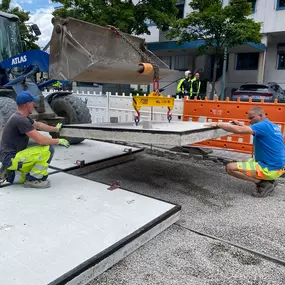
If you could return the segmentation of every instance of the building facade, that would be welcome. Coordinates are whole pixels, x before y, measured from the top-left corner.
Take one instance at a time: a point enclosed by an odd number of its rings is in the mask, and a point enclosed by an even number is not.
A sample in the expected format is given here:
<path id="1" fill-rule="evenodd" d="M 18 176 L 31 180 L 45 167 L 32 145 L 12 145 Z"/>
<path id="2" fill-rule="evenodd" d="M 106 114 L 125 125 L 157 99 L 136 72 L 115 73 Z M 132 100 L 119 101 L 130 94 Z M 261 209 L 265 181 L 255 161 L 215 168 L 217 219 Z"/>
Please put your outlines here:
<path id="1" fill-rule="evenodd" d="M 285 89 L 285 0 L 249 0 L 252 4 L 252 13 L 251 17 L 255 20 L 263 23 L 261 30 L 263 37 L 261 44 L 248 43 L 229 50 L 226 78 L 225 91 L 226 96 L 230 97 L 234 89 L 239 88 L 241 84 L 248 82 L 275 82 Z M 149 22 L 150 35 L 142 35 L 148 44 L 148 48 L 169 65 L 170 68 L 177 70 L 177 75 L 163 79 L 161 86 L 164 86 L 184 76 L 185 70 L 198 71 L 205 80 L 211 80 L 213 72 L 213 61 L 211 57 L 207 56 L 196 56 L 197 48 L 203 43 L 200 41 L 185 43 L 179 46 L 175 40 L 171 41 L 166 38 L 166 33 L 161 31 L 153 24 Z M 177 0 L 177 7 L 179 11 L 179 17 L 186 17 L 191 11 L 189 4 L 190 0 Z M 221 91 L 221 85 L 222 65 L 221 63 L 218 73 L 218 80 L 216 86 L 216 93 L 219 95 Z M 176 84 L 173 84 L 164 92 L 168 94 L 175 94 L 176 90 Z M 223 0 L 223 5 L 228 5 L 229 0 Z"/>

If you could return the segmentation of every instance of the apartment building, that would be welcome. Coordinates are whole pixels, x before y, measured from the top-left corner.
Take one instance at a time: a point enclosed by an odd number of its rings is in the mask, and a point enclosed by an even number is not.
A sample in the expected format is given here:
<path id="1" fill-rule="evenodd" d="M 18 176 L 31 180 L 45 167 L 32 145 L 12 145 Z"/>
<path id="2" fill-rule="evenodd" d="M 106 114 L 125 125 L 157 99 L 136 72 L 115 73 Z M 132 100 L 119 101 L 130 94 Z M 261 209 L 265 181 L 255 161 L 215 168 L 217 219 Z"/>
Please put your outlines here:
<path id="1" fill-rule="evenodd" d="M 230 96 L 233 90 L 240 87 L 240 85 L 246 82 L 275 82 L 285 89 L 285 0 L 249 0 L 252 4 L 252 18 L 259 22 L 263 22 L 261 30 L 263 37 L 261 44 L 257 44 L 249 43 L 230 49 L 228 58 L 225 95 Z M 175 40 L 171 41 L 165 38 L 166 33 L 161 31 L 153 24 L 149 22 L 150 35 L 141 35 L 146 38 L 148 48 L 168 64 L 170 68 L 178 71 L 175 77 L 164 79 L 161 85 L 163 86 L 178 78 L 183 77 L 185 70 L 199 71 L 204 79 L 211 80 L 213 73 L 213 59 L 208 56 L 196 56 L 197 49 L 203 42 L 199 40 L 178 45 Z M 177 0 L 177 7 L 179 11 L 179 17 L 184 17 L 192 11 L 188 3 L 192 0 Z M 218 81 L 216 87 L 216 93 L 220 95 L 221 89 L 222 62 L 218 71 Z M 169 94 L 175 94 L 176 90 L 176 84 L 174 84 L 165 91 Z M 224 5 L 228 5 L 229 0 L 224 0 Z"/>

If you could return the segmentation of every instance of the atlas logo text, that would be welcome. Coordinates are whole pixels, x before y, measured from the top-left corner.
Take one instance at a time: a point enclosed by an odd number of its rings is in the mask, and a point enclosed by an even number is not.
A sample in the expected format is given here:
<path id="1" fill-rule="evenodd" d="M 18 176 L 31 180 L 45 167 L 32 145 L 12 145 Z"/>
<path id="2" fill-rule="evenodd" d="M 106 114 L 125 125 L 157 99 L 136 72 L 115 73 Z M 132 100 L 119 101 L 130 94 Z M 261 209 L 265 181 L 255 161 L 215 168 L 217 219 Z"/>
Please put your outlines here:
<path id="1" fill-rule="evenodd" d="M 25 55 L 23 56 L 17 57 L 12 59 L 12 65 L 18 64 L 21 63 L 27 62 L 27 56 Z"/>

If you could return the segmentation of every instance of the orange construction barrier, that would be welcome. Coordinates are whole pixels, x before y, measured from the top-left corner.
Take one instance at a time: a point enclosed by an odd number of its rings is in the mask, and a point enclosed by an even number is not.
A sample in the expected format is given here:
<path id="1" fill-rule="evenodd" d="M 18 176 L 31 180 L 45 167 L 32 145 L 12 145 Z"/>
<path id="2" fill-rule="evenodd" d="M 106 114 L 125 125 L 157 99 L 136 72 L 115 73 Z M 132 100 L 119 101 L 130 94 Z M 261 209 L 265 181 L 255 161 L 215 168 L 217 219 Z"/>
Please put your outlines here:
<path id="1" fill-rule="evenodd" d="M 280 126 L 284 137 L 285 131 L 285 104 L 277 103 L 276 99 L 274 103 L 264 103 L 263 99 L 259 102 L 252 102 L 251 98 L 249 102 L 233 101 L 229 101 L 228 97 L 226 101 L 212 100 L 207 100 L 207 96 L 204 100 L 197 100 L 197 98 L 190 100 L 186 97 L 184 97 L 183 117 L 183 121 L 192 121 L 197 122 L 199 118 L 208 122 L 215 122 L 222 121 L 227 122 L 233 120 L 243 121 L 245 125 L 249 125 L 249 121 L 247 115 L 248 110 L 257 105 L 261 107 L 265 112 L 268 119 Z M 222 148 L 247 153 L 252 153 L 252 135 L 239 135 L 235 134 L 233 135 L 227 136 L 216 139 L 209 140 L 194 144 L 196 146 L 207 146 L 213 148 Z"/>

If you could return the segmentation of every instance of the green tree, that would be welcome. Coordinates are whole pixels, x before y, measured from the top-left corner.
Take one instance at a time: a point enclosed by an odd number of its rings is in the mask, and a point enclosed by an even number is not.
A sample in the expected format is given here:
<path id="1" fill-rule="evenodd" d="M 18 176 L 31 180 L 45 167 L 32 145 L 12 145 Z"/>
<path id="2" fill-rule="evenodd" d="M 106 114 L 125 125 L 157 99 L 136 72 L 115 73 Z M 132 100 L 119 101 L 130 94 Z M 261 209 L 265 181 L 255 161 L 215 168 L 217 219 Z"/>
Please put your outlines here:
<path id="1" fill-rule="evenodd" d="M 171 22 L 175 17 L 178 11 L 175 5 L 177 0 L 141 0 L 135 5 L 132 0 L 51 0 L 54 2 L 61 3 L 63 6 L 55 10 L 53 14 L 54 16 L 58 16 L 63 18 L 68 17 L 73 17 L 85 21 L 103 26 L 108 25 L 112 25 L 118 28 L 122 31 L 126 33 L 139 35 L 140 34 L 150 34 L 147 23 L 148 20 L 155 23 L 160 30 L 167 30 Z"/>
<path id="2" fill-rule="evenodd" d="M 217 72 L 217 64 L 224 55 L 226 49 L 247 43 L 247 42 L 260 43 L 262 38 L 261 29 L 261 23 L 256 22 L 249 17 L 252 13 L 252 4 L 247 0 L 230 0 L 228 5 L 223 7 L 223 0 L 192 0 L 189 4 L 193 11 L 188 14 L 186 18 L 177 20 L 172 23 L 172 27 L 167 36 L 167 38 L 172 39 L 176 38 L 179 44 L 186 42 L 194 41 L 199 39 L 205 42 L 198 48 L 198 55 L 204 54 L 214 56 L 215 60 L 211 96 L 213 99 Z"/>
<path id="3" fill-rule="evenodd" d="M 26 50 L 39 49 L 41 48 L 35 43 L 38 39 L 33 33 L 30 29 L 30 28 L 24 23 L 29 21 L 30 17 L 30 12 L 26 12 L 22 10 L 17 7 L 11 7 L 11 0 L 2 0 L 2 2 L 0 5 L 0 10 L 9 13 L 17 15 L 19 18 L 19 28 L 21 39 L 21 41 L 25 43 Z"/>

